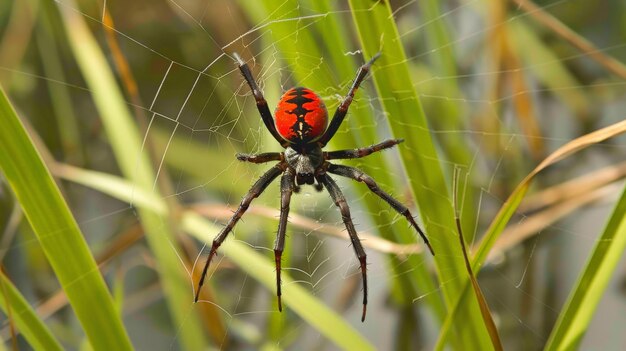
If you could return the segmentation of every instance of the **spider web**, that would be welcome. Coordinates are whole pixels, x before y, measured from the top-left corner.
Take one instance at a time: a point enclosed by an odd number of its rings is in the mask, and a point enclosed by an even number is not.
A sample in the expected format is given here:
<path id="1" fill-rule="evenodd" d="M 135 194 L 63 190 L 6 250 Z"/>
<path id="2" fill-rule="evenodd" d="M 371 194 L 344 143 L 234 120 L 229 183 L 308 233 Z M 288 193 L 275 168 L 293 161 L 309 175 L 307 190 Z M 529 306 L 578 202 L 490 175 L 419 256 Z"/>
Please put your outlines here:
<path id="1" fill-rule="evenodd" d="M 248 87 L 234 64 L 232 52 L 239 52 L 249 64 L 272 109 L 285 89 L 315 80 L 324 84 L 317 91 L 332 112 L 355 76 L 335 77 L 326 52 L 314 57 L 298 51 L 299 39 L 330 19 L 353 23 L 347 6 L 320 13 L 305 4 L 284 16 L 254 14 L 252 9 L 225 1 L 205 2 L 173 0 L 155 3 L 107 1 L 80 4 L 58 0 L 58 6 L 75 10 L 91 26 L 100 26 L 106 11 L 117 21 L 115 30 L 123 52 L 139 81 L 140 106 L 129 99 L 128 104 L 147 116 L 141 155 L 151 158 L 156 169 L 153 187 L 159 190 L 163 200 L 183 204 L 204 215 L 217 229 L 208 236 L 213 237 L 255 180 L 271 166 L 237 162 L 233 154 L 281 151 L 261 122 Z M 479 56 L 490 30 L 516 23 L 530 23 L 528 14 L 518 9 L 513 16 L 485 24 L 480 1 L 447 2 L 443 14 L 433 21 L 414 21 L 422 16 L 417 0 L 392 2 L 393 13 L 415 77 L 412 82 L 428 113 L 452 101 L 468 121 L 461 129 L 430 122 L 431 133 L 435 139 L 458 138 L 470 145 L 470 162 L 462 165 L 440 152 L 446 174 L 459 167 L 477 193 L 475 204 L 463 202 L 477 218 L 469 245 L 475 245 L 512 189 L 538 162 L 532 161 L 529 143 L 538 141 L 546 150 L 544 156 L 582 133 L 571 120 L 575 114 L 596 127 L 621 119 L 623 82 L 610 79 L 584 52 L 509 69 L 493 68 Z M 393 261 L 364 239 L 368 256 L 369 305 L 367 322 L 360 324 L 362 290 L 358 263 L 349 242 L 323 233 L 344 230 L 339 214 L 326 192 L 317 193 L 312 187 L 305 187 L 293 196 L 282 272 L 295 282 L 283 285 L 283 292 L 300 285 L 351 324 L 375 346 L 384 350 L 396 346 L 404 324 L 413 325 L 421 336 L 408 342 L 432 349 L 439 331 L 424 299 L 441 293 L 442 287 L 452 281 L 437 281 L 434 289 L 411 293 L 409 309 L 398 309 L 391 282 L 421 267 L 407 266 L 407 259 L 400 255 Z M 607 196 L 577 214 L 543 227 L 523 243 L 491 258 L 479 277 L 506 346 L 539 349 L 544 343 L 617 198 Z M 217 348 L 279 347 L 335 349 L 322 333 L 299 318 L 287 304 L 276 322 L 275 291 L 263 286 L 219 250 L 207 280 L 212 297 L 199 302 L 216 307 L 224 330 L 211 341 Z M 171 240 L 171 247 L 180 259 L 179 270 L 188 278 L 188 308 L 185 321 L 171 320 L 154 269 L 154 259 L 144 245 L 136 244 L 119 259 L 129 283 L 125 322 L 138 348 L 178 349 L 181 330 L 188 328 L 199 308 L 193 304 L 193 291 L 208 248 L 203 242 L 183 235 L 182 244 Z M 280 197 L 277 179 L 252 206 L 227 239 L 245 245 L 271 261 Z M 98 247 L 113 234 L 110 228 L 126 228 L 139 219 L 135 203 L 121 205 L 99 194 L 97 199 L 75 212 L 85 234 Z M 366 204 L 376 197 L 346 179 L 336 179 L 347 197 L 358 232 L 365 237 L 407 226 L 405 220 L 382 202 L 374 209 Z M 587 333 L 580 348 L 614 347 L 625 344 L 619 328 L 606 328 L 625 324 L 624 316 L 614 312 L 625 302 L 614 281 L 602 301 Z M 616 139 L 610 143 L 599 144 L 582 154 L 583 160 L 567 160 L 538 179 L 543 188 L 623 160 L 624 139 Z M 531 136 L 515 118 L 514 105 L 518 93 L 511 91 L 490 95 L 496 75 L 520 71 L 528 82 L 526 92 L 540 104 L 540 136 Z M 383 108 L 370 79 L 366 79 L 345 122 L 353 131 L 375 131 L 380 141 L 391 136 Z M 411 208 L 417 216 L 397 150 L 344 163 L 386 175 L 379 185 Z M 534 76 L 539 71 L 561 66 L 584 67 L 590 72 L 573 85 L 548 88 Z M 454 76 L 440 76 L 428 72 L 432 55 L 451 48 L 456 49 L 461 69 Z M 74 95 L 90 91 L 77 79 L 59 80 L 42 74 L 0 67 L 4 71 L 33 78 L 39 85 L 48 82 L 65 85 Z M 444 46 L 428 47 L 425 33 L 443 22 L 451 28 L 453 36 Z M 626 48 L 619 40 L 590 33 L 601 52 L 622 57 Z M 561 14 L 567 6 L 582 6 L 580 1 L 558 0 L 540 4 L 542 10 Z M 341 54 L 352 57 L 356 67 L 367 60 L 354 40 Z M 454 79 L 461 81 L 460 93 L 451 97 L 436 85 Z M 594 95 L 583 104 L 589 109 L 581 113 L 578 104 L 562 102 L 589 91 Z M 533 214 L 513 217 L 510 225 L 522 227 Z M 366 108 L 374 115 L 373 122 L 362 123 L 357 118 Z M 275 24 L 287 24 L 292 30 L 288 36 L 277 30 Z M 349 137 L 346 128 L 336 134 L 337 144 Z M 304 67 L 310 75 L 299 78 L 293 67 Z M 93 167 L 97 171 L 116 173 L 114 166 Z M 280 40 L 294 44 L 291 52 L 281 49 Z M 95 158 L 111 158 L 100 151 L 90 150 Z M 416 309 L 417 321 L 401 315 Z M 459 248 L 451 248 L 445 255 L 461 256 Z M 28 240 L 15 244 L 11 249 L 35 244 Z M 432 260 L 426 257 L 420 264 L 432 269 Z M 393 219 L 386 224 L 375 220 L 382 216 Z M 183 262 L 188 255 L 194 266 L 187 268 Z M 358 140 L 352 147 L 368 146 Z M 286 0 L 276 11 L 290 6 Z"/>

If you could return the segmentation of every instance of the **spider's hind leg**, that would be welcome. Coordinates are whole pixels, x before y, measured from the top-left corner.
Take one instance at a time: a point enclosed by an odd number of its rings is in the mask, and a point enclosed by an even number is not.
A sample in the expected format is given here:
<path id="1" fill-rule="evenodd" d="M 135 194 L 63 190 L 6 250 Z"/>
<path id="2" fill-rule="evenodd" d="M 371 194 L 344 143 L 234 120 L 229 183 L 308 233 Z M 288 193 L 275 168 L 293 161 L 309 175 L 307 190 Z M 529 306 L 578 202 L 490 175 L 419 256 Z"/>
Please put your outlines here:
<path id="1" fill-rule="evenodd" d="M 329 193 L 334 202 L 339 209 L 345 226 L 348 232 L 349 236 L 357 257 L 359 260 L 363 283 L 363 308 L 361 321 L 363 322 L 365 319 L 367 308 L 367 302 L 368 292 L 366 262 L 367 256 L 358 236 L 351 218 L 349 207 L 342 192 L 336 183 L 331 177 L 324 173 L 316 177 L 319 183 L 323 184 Z"/>
<path id="2" fill-rule="evenodd" d="M 329 164 L 328 172 L 353 179 L 366 184 L 370 190 L 384 200 L 395 210 L 406 218 L 412 227 L 417 231 L 434 257 L 434 252 L 425 234 L 416 222 L 408 208 L 390 195 L 381 189 L 379 187 L 373 178 L 356 168 L 342 165 Z"/>
<path id="3" fill-rule="evenodd" d="M 280 216 L 278 230 L 274 248 L 276 272 L 277 299 L 279 311 L 282 311 L 282 307 L 281 298 L 282 294 L 281 289 L 281 266 L 282 254 L 284 249 L 286 230 L 288 219 L 290 200 L 293 192 L 296 187 L 294 181 L 294 176 L 290 171 L 286 171 L 281 178 L 281 201 Z"/>

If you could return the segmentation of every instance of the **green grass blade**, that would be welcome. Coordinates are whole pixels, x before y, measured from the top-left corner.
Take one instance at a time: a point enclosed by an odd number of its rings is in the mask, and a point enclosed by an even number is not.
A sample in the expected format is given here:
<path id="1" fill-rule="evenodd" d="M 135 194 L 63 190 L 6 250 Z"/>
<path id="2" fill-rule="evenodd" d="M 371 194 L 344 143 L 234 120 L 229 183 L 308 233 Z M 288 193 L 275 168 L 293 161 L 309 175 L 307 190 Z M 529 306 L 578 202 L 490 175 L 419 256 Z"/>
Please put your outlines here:
<path id="1" fill-rule="evenodd" d="M 454 305 L 468 280 L 462 258 L 455 253 L 449 253 L 450 248 L 457 247 L 455 231 L 454 216 L 448 189 L 430 133 L 423 110 L 412 83 L 404 51 L 395 25 L 390 7 L 386 4 L 362 0 L 351 0 L 350 4 L 357 29 L 366 56 L 370 57 L 379 51 L 383 52 L 377 64 L 377 69 L 373 71 L 373 77 L 380 99 L 385 110 L 394 136 L 406 140 L 400 151 L 405 170 L 415 197 L 420 206 L 420 211 L 435 252 L 435 261 L 440 281 L 445 282 L 441 287 L 446 302 L 449 307 Z M 456 320 L 457 346 L 463 345 L 465 349 L 478 349 L 485 350 L 491 347 L 490 339 L 480 315 L 478 304 L 473 300 L 460 307 L 460 316 Z"/>
<path id="2" fill-rule="evenodd" d="M 71 48 L 83 75 L 91 91 L 109 141 L 121 171 L 137 187 L 130 194 L 141 189 L 157 198 L 162 196 L 154 189 L 155 175 L 148 159 L 146 151 L 142 149 L 142 140 L 138 128 L 129 111 L 111 70 L 103 54 L 79 13 L 66 4 L 59 7 L 63 18 Z M 140 208 L 138 212 L 142 225 L 145 229 L 147 242 L 156 259 L 156 263 L 164 293 L 173 322 L 178 328 L 177 338 L 185 349 L 198 350 L 206 348 L 207 340 L 197 313 L 197 309 L 193 309 L 193 298 L 189 285 L 190 279 L 177 254 L 180 250 L 170 230 L 170 220 L 153 211 Z"/>
<path id="3" fill-rule="evenodd" d="M 590 102 L 582 85 L 570 71 L 559 57 L 555 54 L 554 49 L 550 47 L 540 39 L 533 29 L 522 20 L 510 21 L 507 26 L 512 38 L 511 43 L 516 46 L 514 48 L 519 54 L 532 74 L 552 93 L 579 115 L 586 113 L 589 109 Z"/>
<path id="4" fill-rule="evenodd" d="M 38 317 L 36 313 L 17 289 L 4 273 L 0 270 L 0 306 L 7 316 L 11 316 L 19 333 L 23 336 L 32 348 L 36 350 L 64 350 L 58 341 L 52 334 L 43 321 Z M 10 307 L 11 313 L 7 312 Z"/>
<path id="5" fill-rule="evenodd" d="M 427 40 L 428 48 L 433 49 L 428 55 L 428 67 L 432 69 L 434 76 L 444 78 L 437 81 L 441 89 L 436 94 L 450 98 L 448 99 L 436 99 L 430 105 L 430 109 L 425 112 L 431 117 L 429 121 L 435 129 L 446 130 L 460 130 L 466 127 L 464 123 L 467 119 L 461 106 L 456 100 L 463 98 L 458 82 L 458 76 L 456 61 L 452 36 L 449 31 L 444 15 L 441 11 L 441 0 L 427 0 L 418 2 L 423 14 L 423 23 L 430 23 L 424 33 Z M 472 163 L 472 155 L 465 139 L 454 133 L 442 133 L 436 137 L 448 162 L 470 168 Z M 474 186 L 467 184 L 467 178 L 459 179 L 459 188 L 465 193 L 461 195 L 465 204 L 461 209 L 461 216 L 466 242 L 473 242 L 477 218 L 474 206 L 477 202 L 477 191 Z"/>
<path id="6" fill-rule="evenodd" d="M 131 349 L 130 341 L 115 309 L 109 292 L 76 222 L 49 172 L 10 104 L 3 90 L 0 90 L 0 167 L 4 173 L 39 241 L 91 344 L 94 350 L 126 350 Z M 99 308 L 93 308 L 96 301 Z"/>
<path id="7" fill-rule="evenodd" d="M 572 350 L 577 349 L 596 311 L 597 306 L 604 293 L 613 274 L 626 248 L 626 189 L 625 189 L 602 235 L 597 242 L 585 268 L 560 314 L 544 350 Z"/>
<path id="8" fill-rule="evenodd" d="M 283 286 L 283 303 L 318 330 L 324 336 L 342 348 L 350 350 L 374 350 L 373 346 L 357 332 L 339 315 L 333 311 L 299 284 L 293 281 L 287 272 L 283 272 L 282 278 Z M 140 208 L 156 212 L 162 215 L 166 215 L 167 207 L 162 199 L 155 198 L 139 189 L 135 189 L 134 196 L 131 191 L 134 187 L 131 183 L 118 177 L 98 172 L 84 170 L 73 167 L 63 166 L 60 170 L 59 175 L 66 179 L 102 192 L 123 201 L 132 202 Z M 265 286 L 272 292 L 275 288 L 275 269 L 273 256 L 262 255 L 257 253 L 246 244 L 240 241 L 231 239 L 224 242 L 220 249 L 228 258 L 239 266 L 242 270 Z M 220 228 L 195 213 L 187 211 L 182 216 L 182 226 L 185 231 L 193 235 L 202 241 L 210 242 L 214 233 L 218 232 Z"/>

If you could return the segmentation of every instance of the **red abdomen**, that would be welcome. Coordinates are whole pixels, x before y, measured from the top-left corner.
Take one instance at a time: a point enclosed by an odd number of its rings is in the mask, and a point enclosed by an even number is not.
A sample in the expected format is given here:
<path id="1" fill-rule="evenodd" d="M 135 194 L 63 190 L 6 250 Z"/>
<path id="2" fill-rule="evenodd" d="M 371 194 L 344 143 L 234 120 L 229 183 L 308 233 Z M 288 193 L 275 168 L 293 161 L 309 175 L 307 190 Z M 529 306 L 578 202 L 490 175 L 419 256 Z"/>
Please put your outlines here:
<path id="1" fill-rule="evenodd" d="M 328 118 L 328 114 L 325 106 L 321 99 L 312 91 L 306 88 L 301 87 L 297 87 L 289 90 L 283 94 L 277 106 L 275 113 L 275 124 L 280 135 L 287 140 L 293 143 L 307 143 L 313 141 L 321 136 L 327 127 Z"/>

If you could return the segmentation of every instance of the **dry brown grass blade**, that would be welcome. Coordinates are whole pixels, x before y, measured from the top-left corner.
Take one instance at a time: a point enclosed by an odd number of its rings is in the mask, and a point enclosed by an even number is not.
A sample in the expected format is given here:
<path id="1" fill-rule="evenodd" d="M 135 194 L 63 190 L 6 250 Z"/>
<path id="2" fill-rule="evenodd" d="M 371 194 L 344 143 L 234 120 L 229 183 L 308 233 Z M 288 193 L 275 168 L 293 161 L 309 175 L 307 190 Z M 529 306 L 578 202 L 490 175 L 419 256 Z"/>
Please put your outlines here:
<path id="1" fill-rule="evenodd" d="M 415 244 L 410 244 L 406 245 L 394 243 L 360 230 L 359 235 L 364 246 L 383 253 L 395 254 L 401 258 L 408 255 L 418 254 L 423 252 L 421 245 Z M 349 239 L 348 235 L 343 227 L 333 226 L 318 222 L 305 216 L 299 215 L 294 213 L 289 215 L 289 222 L 296 227 L 314 232 L 332 236 L 348 241 Z M 191 206 L 193 210 L 208 217 L 226 220 L 230 218 L 235 209 L 224 205 L 209 205 L 204 204 Z M 252 206 L 248 209 L 247 213 L 271 219 L 277 219 L 280 213 L 279 210 L 262 206 Z"/>
<path id="2" fill-rule="evenodd" d="M 626 162 L 617 165 L 606 167 L 596 171 L 543 190 L 526 198 L 519 208 L 520 213 L 536 212 L 514 226 L 510 226 L 504 230 L 492 249 L 487 259 L 491 261 L 523 241 L 537 234 L 545 228 L 582 207 L 611 195 L 615 191 L 613 183 L 626 177 Z"/>
<path id="3" fill-rule="evenodd" d="M 506 22 L 506 3 L 495 2 L 489 8 L 489 28 L 493 28 L 489 33 L 488 45 L 490 57 L 489 62 L 491 71 L 500 73 L 491 76 L 489 94 L 487 98 L 490 101 L 505 101 L 503 94 L 511 97 L 511 101 L 516 111 L 516 116 L 523 131 L 530 151 L 535 159 L 541 159 L 545 154 L 545 146 L 541 137 L 541 133 L 532 102 L 531 95 L 527 92 L 532 91 L 527 85 L 518 54 L 511 46 L 512 39 L 509 27 L 499 25 Z M 501 127 L 496 115 L 492 113 L 486 113 L 480 118 L 484 119 L 484 130 L 494 133 Z M 499 152 L 502 148 L 502 140 L 494 140 L 497 144 L 491 146 L 494 152 Z"/>
<path id="4" fill-rule="evenodd" d="M 497 328 L 493 319 L 488 305 L 485 299 L 481 289 L 473 272 L 467 251 L 462 231 L 461 219 L 459 215 L 458 192 L 458 181 L 460 169 L 455 167 L 453 181 L 453 203 L 455 215 L 455 221 L 461 248 L 466 269 L 479 306 L 482 317 L 488 332 L 494 349 L 498 351 L 502 351 L 503 347 L 499 335 Z"/>
<path id="5" fill-rule="evenodd" d="M 511 81 L 512 99 L 516 112 L 516 116 L 522 128 L 526 140 L 533 158 L 537 160 L 541 159 L 545 154 L 545 147 L 536 114 L 534 112 L 533 101 L 529 92 L 533 90 L 527 85 L 526 78 L 522 69 L 519 59 L 512 50 L 507 50 L 506 63 L 507 67 L 505 71 L 509 72 L 509 76 Z"/>
<path id="6" fill-rule="evenodd" d="M 580 194 L 576 197 L 570 198 L 535 214 L 526 218 L 517 225 L 511 226 L 504 230 L 486 259 L 490 261 L 495 259 L 505 252 L 531 237 L 537 234 L 542 230 L 575 211 L 580 208 L 594 202 L 609 197 L 613 194 L 618 194 L 620 189 L 613 185 L 608 185 L 592 191 Z"/>
<path id="7" fill-rule="evenodd" d="M 623 63 L 604 53 L 590 42 L 576 33 L 557 19 L 532 2 L 527 0 L 512 0 L 518 7 L 527 13 L 540 23 L 550 29 L 556 34 L 584 53 L 611 72 L 626 80 L 626 67 Z"/>
<path id="8" fill-rule="evenodd" d="M 619 164 L 603 168 L 598 170 L 548 188 L 534 194 L 528 196 L 522 203 L 519 208 L 519 212 L 526 213 L 536 211 L 549 206 L 560 203 L 567 199 L 579 196 L 605 186 L 618 180 L 626 177 L 626 161 Z"/>
<path id="9" fill-rule="evenodd" d="M 103 27 L 105 31 L 107 43 L 111 51 L 115 66 L 123 82 L 123 85 L 134 103 L 139 99 L 137 85 L 129 65 L 118 43 L 116 36 L 114 23 L 109 11 L 105 11 L 103 15 Z"/>
<path id="10" fill-rule="evenodd" d="M 571 155 L 582 149 L 601 142 L 626 132 L 626 120 L 622 121 L 582 136 L 567 143 L 548 156 L 531 172 L 521 181 L 502 206 L 495 219 L 490 226 L 477 249 L 473 264 L 474 268 L 479 267 L 486 259 L 497 239 L 501 236 L 501 232 L 513 213 L 517 210 L 518 206 L 528 189 L 531 182 L 537 174 L 546 168 L 562 159 Z"/>
<path id="11" fill-rule="evenodd" d="M 106 34 L 106 41 L 111 53 L 116 70 L 121 80 L 123 86 L 131 101 L 133 109 L 134 115 L 142 132 L 146 137 L 146 148 L 155 169 L 159 170 L 157 174 L 157 181 L 162 193 L 173 193 L 172 185 L 167 168 L 159 164 L 160 154 L 149 132 L 150 123 L 146 114 L 146 110 L 140 107 L 144 105 L 140 96 L 137 84 L 129 64 L 118 42 L 114 22 L 109 12 L 104 6 L 103 21 L 103 28 Z M 175 197 L 166 197 L 165 202 L 170 209 L 170 213 L 179 213 L 180 207 Z"/>
<path id="12" fill-rule="evenodd" d="M 531 179 L 538 173 L 549 166 L 574 153 L 591 145 L 596 144 L 623 133 L 626 132 L 626 120 L 622 121 L 587 134 L 573 140 L 564 145 L 551 154 L 543 161 L 523 180 L 521 185 L 528 182 Z"/>

